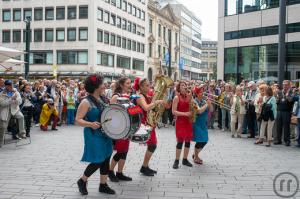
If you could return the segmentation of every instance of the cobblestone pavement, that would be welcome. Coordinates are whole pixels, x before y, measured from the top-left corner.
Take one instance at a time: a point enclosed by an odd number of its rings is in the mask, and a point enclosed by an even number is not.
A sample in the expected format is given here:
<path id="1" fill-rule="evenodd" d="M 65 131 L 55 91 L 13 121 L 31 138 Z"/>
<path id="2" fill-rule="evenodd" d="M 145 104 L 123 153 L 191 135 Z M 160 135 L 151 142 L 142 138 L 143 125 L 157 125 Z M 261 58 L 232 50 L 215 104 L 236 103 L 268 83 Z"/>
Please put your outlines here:
<path id="1" fill-rule="evenodd" d="M 274 146 L 270 148 L 253 145 L 254 140 L 231 138 L 229 133 L 215 130 L 209 132 L 210 140 L 202 154 L 204 165 L 196 165 L 192 168 L 188 168 L 181 165 L 177 171 L 172 169 L 175 153 L 175 135 L 174 128 L 158 130 L 159 145 L 151 163 L 151 167 L 158 170 L 158 175 L 150 178 L 139 175 L 139 171 L 146 147 L 136 144 L 131 144 L 126 166 L 125 173 L 133 177 L 133 181 L 126 183 L 109 184 L 117 191 L 117 195 L 110 198 L 145 199 L 175 199 L 184 198 L 188 199 L 197 198 L 235 198 L 244 199 L 268 198 L 272 199 L 277 198 L 273 190 L 273 180 L 278 173 L 288 171 L 293 173 L 300 178 L 300 149 L 295 147 Z M 83 148 L 82 127 L 73 126 L 60 128 L 58 132 L 41 133 L 37 128 L 32 129 L 32 144 L 17 147 L 13 144 L 6 145 L 0 149 L 0 199 L 12 198 L 17 199 L 56 199 L 63 198 L 67 199 L 86 198 L 108 198 L 108 196 L 98 193 L 99 174 L 95 173 L 91 178 L 88 185 L 89 195 L 85 197 L 80 196 L 77 188 L 76 181 L 82 173 L 86 165 L 80 162 Z M 299 191 L 294 198 L 300 198 Z"/>

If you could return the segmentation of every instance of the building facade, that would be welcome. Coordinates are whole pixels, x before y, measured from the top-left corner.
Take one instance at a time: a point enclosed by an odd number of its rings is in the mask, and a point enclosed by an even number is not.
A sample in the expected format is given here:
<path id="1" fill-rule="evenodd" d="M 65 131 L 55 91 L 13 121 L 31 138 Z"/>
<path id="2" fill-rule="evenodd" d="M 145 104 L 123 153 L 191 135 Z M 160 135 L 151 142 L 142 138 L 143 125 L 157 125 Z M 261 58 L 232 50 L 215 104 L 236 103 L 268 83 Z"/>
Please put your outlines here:
<path id="1" fill-rule="evenodd" d="M 254 80 L 263 79 L 272 81 L 277 79 L 278 75 L 278 37 L 279 15 L 279 0 L 268 0 L 270 1 L 260 0 L 253 1 L 245 0 L 219 0 L 219 20 L 218 24 L 219 28 L 218 43 L 218 79 L 233 80 L 238 82 L 243 79 Z M 300 79 L 300 0 L 287 0 L 286 16 L 286 78 L 291 79 Z"/>
<path id="2" fill-rule="evenodd" d="M 204 73 L 201 67 L 201 48 L 202 42 L 201 33 L 202 21 L 198 18 L 189 10 L 183 5 L 179 3 L 175 0 L 159 0 L 160 4 L 164 6 L 167 2 L 171 7 L 173 12 L 178 19 L 180 19 L 181 28 L 180 35 L 180 61 L 181 65 L 182 65 L 180 69 L 181 73 L 180 77 L 183 79 L 201 79 Z"/>
<path id="3" fill-rule="evenodd" d="M 204 39 L 202 41 L 202 47 L 201 62 L 202 67 L 201 67 L 204 73 L 201 74 L 201 78 L 202 80 L 215 79 L 217 78 L 217 73 L 216 75 L 217 69 L 217 41 L 213 41 Z"/>
<path id="4" fill-rule="evenodd" d="M 176 81 L 179 77 L 179 58 L 180 50 L 179 46 L 180 22 L 175 16 L 169 4 L 167 4 L 163 7 L 151 0 L 148 0 L 148 18 L 149 22 L 148 47 L 148 79 L 152 80 L 154 75 L 160 73 L 168 76 L 169 58 L 170 54 L 168 49 L 171 48 L 171 77 Z M 171 38 L 171 47 L 169 41 Z"/>
<path id="5" fill-rule="evenodd" d="M 108 79 L 124 75 L 145 77 L 147 72 L 146 61 L 146 51 L 147 35 L 148 31 L 146 26 L 147 16 L 147 0 L 100 0 L 96 1 L 90 0 L 67 0 L 63 1 L 57 0 L 48 1 L 44 0 L 37 1 L 33 0 L 21 0 L 17 1 L 9 0 L 3 1 L 0 4 L 1 13 L 0 18 L 1 23 L 0 30 L 0 41 L 2 46 L 23 50 L 25 49 L 25 23 L 22 21 L 27 17 L 31 17 L 31 42 L 30 65 L 30 76 L 36 76 L 51 75 L 56 68 L 58 76 L 80 76 L 92 72 L 101 72 Z M 24 68 L 14 69 L 11 73 L 23 74 Z"/>

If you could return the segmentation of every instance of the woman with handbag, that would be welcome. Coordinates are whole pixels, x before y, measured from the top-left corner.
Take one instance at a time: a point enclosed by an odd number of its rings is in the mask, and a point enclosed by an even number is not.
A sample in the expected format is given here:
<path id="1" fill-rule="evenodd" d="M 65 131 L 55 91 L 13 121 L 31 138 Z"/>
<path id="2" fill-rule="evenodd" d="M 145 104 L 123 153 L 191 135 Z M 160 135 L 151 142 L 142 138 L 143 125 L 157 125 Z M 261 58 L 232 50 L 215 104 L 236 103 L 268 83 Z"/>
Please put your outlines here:
<path id="1" fill-rule="evenodd" d="M 260 135 L 259 139 L 254 143 L 257 144 L 263 144 L 263 141 L 265 133 L 266 127 L 267 129 L 267 137 L 268 145 L 267 143 L 266 147 L 271 147 L 273 128 L 274 124 L 277 114 L 277 106 L 275 97 L 273 95 L 273 91 L 271 87 L 267 87 L 265 91 L 265 95 L 263 101 L 262 110 L 260 115 L 261 125 L 260 131 Z"/>

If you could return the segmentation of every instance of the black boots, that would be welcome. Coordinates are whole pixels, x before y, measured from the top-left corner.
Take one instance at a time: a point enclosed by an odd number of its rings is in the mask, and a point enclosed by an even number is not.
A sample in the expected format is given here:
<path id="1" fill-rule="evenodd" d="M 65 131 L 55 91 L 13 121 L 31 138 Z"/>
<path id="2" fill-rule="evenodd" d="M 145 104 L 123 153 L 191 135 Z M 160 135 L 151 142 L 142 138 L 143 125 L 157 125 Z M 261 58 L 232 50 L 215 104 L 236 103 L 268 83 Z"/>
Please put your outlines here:
<path id="1" fill-rule="evenodd" d="M 99 188 L 99 192 L 102 193 L 113 195 L 117 193 L 107 185 L 107 183 L 103 184 L 100 184 Z"/>
<path id="2" fill-rule="evenodd" d="M 121 181 L 132 181 L 132 178 L 124 175 L 122 172 L 118 173 L 120 172 L 116 172 L 116 177 Z"/>
<path id="3" fill-rule="evenodd" d="M 182 162 L 182 164 L 189 167 L 193 167 L 193 166 L 187 159 L 183 159 Z M 178 169 L 179 165 L 179 160 L 175 160 L 174 164 L 173 165 L 173 169 Z"/>
<path id="4" fill-rule="evenodd" d="M 79 187 L 79 192 L 83 195 L 88 195 L 87 186 L 87 182 L 83 181 L 81 178 L 77 181 L 78 189 Z"/>
<path id="5" fill-rule="evenodd" d="M 79 187 L 79 192 L 83 195 L 88 195 L 87 186 L 87 182 L 83 181 L 81 178 L 77 181 L 78 189 Z M 105 183 L 106 184 L 100 184 L 99 188 L 99 192 L 112 195 L 115 194 L 115 191 L 112 189 Z"/>
<path id="6" fill-rule="evenodd" d="M 148 167 L 146 167 L 142 166 L 140 170 L 141 173 L 146 176 L 154 176 L 154 174 L 157 174 L 157 171 L 153 170 Z"/>

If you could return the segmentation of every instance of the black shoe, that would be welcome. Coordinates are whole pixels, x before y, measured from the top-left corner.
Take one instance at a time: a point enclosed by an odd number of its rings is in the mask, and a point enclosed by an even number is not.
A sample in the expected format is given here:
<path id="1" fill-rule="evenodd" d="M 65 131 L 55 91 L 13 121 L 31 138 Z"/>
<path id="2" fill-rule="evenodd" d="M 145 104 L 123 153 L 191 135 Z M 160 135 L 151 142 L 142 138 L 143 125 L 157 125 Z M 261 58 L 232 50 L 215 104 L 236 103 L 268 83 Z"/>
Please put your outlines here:
<path id="1" fill-rule="evenodd" d="M 132 181 L 132 178 L 124 175 L 123 175 L 122 171 L 121 173 L 117 172 L 116 175 L 117 178 L 121 181 Z"/>
<path id="2" fill-rule="evenodd" d="M 155 174 L 157 174 L 157 171 L 152 169 L 149 167 L 148 168 L 149 170 Z"/>
<path id="3" fill-rule="evenodd" d="M 100 184 L 99 188 L 99 192 L 102 193 L 113 195 L 117 193 L 106 184 Z"/>
<path id="4" fill-rule="evenodd" d="M 11 137 L 13 138 L 11 139 L 16 140 L 21 140 L 21 138 L 16 135 L 15 135 Z"/>
<path id="5" fill-rule="evenodd" d="M 53 131 L 58 131 L 58 129 L 54 128 L 50 129 Z"/>
<path id="6" fill-rule="evenodd" d="M 110 181 L 115 182 L 119 182 L 119 180 L 116 176 L 113 170 L 112 172 L 111 169 L 108 174 L 108 176 L 110 180 Z"/>
<path id="7" fill-rule="evenodd" d="M 193 166 L 187 159 L 183 159 L 182 164 L 189 167 L 193 167 Z"/>
<path id="8" fill-rule="evenodd" d="M 154 172 L 153 172 L 148 168 L 150 167 L 146 167 L 142 166 L 140 170 L 141 173 L 146 176 L 154 176 Z"/>
<path id="9" fill-rule="evenodd" d="M 179 164 L 179 160 L 175 160 L 174 164 L 173 165 L 173 169 L 178 169 Z"/>
<path id="10" fill-rule="evenodd" d="M 28 137 L 30 137 L 30 133 L 26 133 L 26 137 L 30 138 Z"/>
<path id="11" fill-rule="evenodd" d="M 87 182 L 83 181 L 81 178 L 77 181 L 78 189 L 79 187 L 79 192 L 83 195 L 88 195 L 87 186 Z"/>
<path id="12" fill-rule="evenodd" d="M 283 143 L 281 142 L 274 142 L 274 145 L 281 145 Z"/>
<path id="13" fill-rule="evenodd" d="M 288 143 L 285 143 L 285 146 L 290 146 L 290 142 L 286 142 Z"/>
<path id="14" fill-rule="evenodd" d="M 253 136 L 249 135 L 249 136 L 246 137 L 248 138 L 255 138 L 255 136 Z"/>

